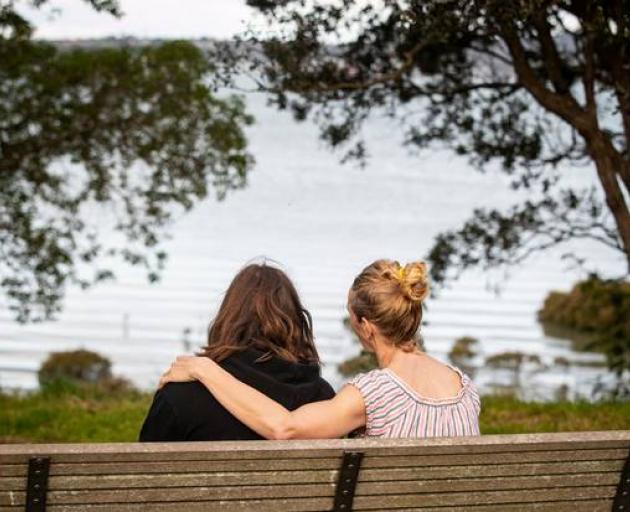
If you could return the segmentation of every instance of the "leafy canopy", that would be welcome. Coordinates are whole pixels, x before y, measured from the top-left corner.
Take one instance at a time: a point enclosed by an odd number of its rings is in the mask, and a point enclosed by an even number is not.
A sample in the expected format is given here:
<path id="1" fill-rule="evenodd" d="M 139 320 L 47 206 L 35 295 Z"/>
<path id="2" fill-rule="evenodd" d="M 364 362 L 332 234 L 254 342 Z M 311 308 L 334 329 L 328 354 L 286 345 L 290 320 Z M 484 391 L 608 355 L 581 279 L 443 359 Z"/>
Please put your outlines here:
<path id="1" fill-rule="evenodd" d="M 214 69 L 206 54 L 189 42 L 171 42 L 155 46 L 63 50 L 32 38 L 33 28 L 17 9 L 14 1 L 0 6 L 0 285 L 12 310 L 20 321 L 47 319 L 60 310 L 66 287 L 73 283 L 84 287 L 111 276 L 112 257 L 145 268 L 150 280 L 156 280 L 167 256 L 158 246 L 174 214 L 190 209 L 213 189 L 220 199 L 231 189 L 243 187 L 253 163 L 242 128 L 253 121 L 236 95 L 218 100 L 209 84 Z M 112 0 L 89 0 L 94 9 L 120 16 L 119 4 Z M 105 240 L 102 233 L 110 227 L 118 235 Z M 47 2 L 39 0 L 32 3 L 37 7 Z"/>
<path id="2" fill-rule="evenodd" d="M 530 191 L 530 199 L 506 211 L 481 208 L 464 225 L 438 236 L 429 254 L 433 280 L 443 281 L 474 265 L 487 268 L 518 263 L 531 254 L 574 239 L 593 239 L 618 251 L 630 266 L 630 152 L 630 0 L 399 0 L 361 1 L 249 0 L 269 20 L 268 30 L 248 33 L 218 51 L 217 62 L 225 62 L 224 73 L 249 74 L 257 90 L 268 91 L 277 108 L 290 110 L 297 120 L 312 119 L 320 126 L 322 139 L 333 148 L 342 148 L 344 160 L 368 158 L 369 149 L 362 137 L 362 126 L 373 114 L 386 115 L 400 122 L 403 145 L 411 148 L 446 147 L 463 156 L 481 171 L 494 162 L 510 176 L 513 188 Z M 599 187 L 575 187 L 569 176 L 585 165 L 596 169 Z"/>

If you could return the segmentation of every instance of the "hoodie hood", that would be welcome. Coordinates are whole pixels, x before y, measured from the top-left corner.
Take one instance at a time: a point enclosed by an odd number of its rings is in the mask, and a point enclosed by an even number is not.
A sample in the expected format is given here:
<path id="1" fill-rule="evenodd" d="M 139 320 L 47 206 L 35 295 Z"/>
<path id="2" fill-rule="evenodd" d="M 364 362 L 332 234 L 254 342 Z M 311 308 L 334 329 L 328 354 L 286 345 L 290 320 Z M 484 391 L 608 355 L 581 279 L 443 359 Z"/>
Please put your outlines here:
<path id="1" fill-rule="evenodd" d="M 270 357 L 266 354 L 256 349 L 248 348 L 243 351 L 235 353 L 220 363 L 222 367 L 244 382 L 248 383 L 254 381 L 258 383 L 257 388 L 269 396 L 275 395 L 279 392 L 287 398 L 291 397 L 284 406 L 290 406 L 307 402 L 332 398 L 335 393 L 331 386 L 320 375 L 320 365 L 314 364 L 293 363 L 274 356 Z"/>
<path id="2" fill-rule="evenodd" d="M 264 374 L 272 377 L 277 381 L 289 384 L 300 384 L 315 381 L 320 378 L 320 365 L 314 364 L 295 363 L 273 356 L 252 348 L 248 348 L 243 351 L 234 353 L 224 361 L 227 366 L 232 366 Z"/>

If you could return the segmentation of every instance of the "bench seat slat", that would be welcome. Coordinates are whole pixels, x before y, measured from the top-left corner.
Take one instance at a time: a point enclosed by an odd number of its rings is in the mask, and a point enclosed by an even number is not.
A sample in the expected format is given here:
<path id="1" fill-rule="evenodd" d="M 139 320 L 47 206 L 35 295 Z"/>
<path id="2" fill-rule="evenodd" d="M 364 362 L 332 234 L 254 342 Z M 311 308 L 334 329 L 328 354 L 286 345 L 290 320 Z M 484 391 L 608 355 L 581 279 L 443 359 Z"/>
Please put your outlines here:
<path id="1" fill-rule="evenodd" d="M 218 511 L 223 512 L 311 512 L 318 512 L 331 511 L 333 504 L 333 498 L 310 498 L 304 499 L 296 498 L 294 499 L 235 501 L 174 502 L 168 503 L 151 503 L 150 510 L 145 503 L 120 503 L 89 505 L 56 505 L 47 507 L 47 512 L 147 512 L 147 509 L 151 512 L 210 512 Z"/>
<path id="2" fill-rule="evenodd" d="M 612 460 L 627 459 L 629 449 L 616 449 L 602 450 L 590 449 L 576 451 L 566 450 L 541 452 L 537 451 L 494 454 L 469 454 L 465 453 L 439 456 L 418 454 L 401 457 L 379 457 L 373 458 L 367 454 L 361 467 L 366 468 L 432 466 L 489 464 L 538 462 L 557 461 L 583 461 Z"/>
<path id="3" fill-rule="evenodd" d="M 110 462 L 73 464 L 59 463 L 53 458 L 49 475 L 111 474 L 185 472 L 221 471 L 225 472 L 234 471 L 292 471 L 312 469 L 339 469 L 341 462 L 341 453 L 337 456 L 326 459 L 290 459 L 278 458 L 254 461 L 254 460 L 187 461 L 137 462 Z M 466 465 L 513 463 L 576 461 L 624 460 L 628 457 L 629 449 L 610 449 L 602 450 L 591 449 L 576 451 L 572 450 L 520 452 L 496 454 L 489 454 L 417 455 L 382 457 L 372 457 L 368 451 L 361 468 L 403 467 Z M 25 474 L 25 464 L 0 465 L 0 474 L 7 476 L 19 476 Z"/>
<path id="4" fill-rule="evenodd" d="M 222 487 L 195 487 L 161 488 L 115 489 L 73 491 L 49 491 L 47 501 L 50 506 L 64 504 L 117 503 L 167 502 L 174 501 L 258 500 L 272 498 L 298 498 L 333 497 L 335 490 L 334 484 L 304 484 L 300 485 L 289 485 Z M 25 492 L 12 492 L 14 503 L 8 503 L 8 492 L 0 493 L 0 504 L 4 505 L 15 504 L 25 504 Z"/>
<path id="5" fill-rule="evenodd" d="M 526 505 L 520 504 L 475 505 L 470 506 L 465 509 L 466 512 L 611 512 L 612 500 L 582 500 L 578 501 L 558 501 L 542 503 L 531 503 Z M 404 508 L 396 509 L 396 512 L 451 512 L 443 507 L 423 507 L 419 508 Z"/>
<path id="6" fill-rule="evenodd" d="M 353 510 L 393 510 L 397 508 L 425 506 L 442 507 L 448 507 L 491 504 L 500 504 L 518 503 L 522 504 L 563 500 L 567 501 L 585 499 L 603 498 L 610 499 L 615 495 L 616 486 L 598 486 L 594 487 L 568 488 L 550 488 L 533 492 L 529 490 L 520 490 L 452 493 L 422 494 L 404 494 L 393 496 L 355 496 Z"/>
<path id="7" fill-rule="evenodd" d="M 114 488 L 207 486 L 238 485 L 256 485 L 280 483 L 311 483 L 336 482 L 338 471 L 334 470 L 313 471 L 293 471 L 249 472 L 245 477 L 241 472 L 195 473 L 181 473 L 114 475 L 56 476 L 49 479 L 49 490 Z M 450 479 L 472 477 L 491 477 L 570 474 L 610 472 L 617 475 L 623 467 L 623 460 L 597 461 L 557 462 L 526 464 L 490 465 L 404 468 L 400 469 L 363 469 L 359 475 L 359 482 L 388 481 L 400 482 L 413 480 Z M 26 485 L 26 476 L 22 477 L 8 477 L 0 479 L 0 490 L 24 490 Z"/>
<path id="8" fill-rule="evenodd" d="M 116 488 L 204 486 L 249 485 L 258 485 L 284 483 L 336 483 L 338 470 L 323 470 L 321 471 L 285 471 L 251 472 L 244 474 L 239 472 L 199 473 L 172 473 L 145 475 L 115 475 L 57 476 L 49 479 L 49 490 Z M 13 477 L 0 480 L 0 490 L 23 490 L 26 485 L 26 478 Z"/>
<path id="9" fill-rule="evenodd" d="M 570 475 L 484 478 L 427 480 L 396 482 L 381 482 L 359 483 L 356 490 L 355 496 L 416 493 L 423 492 L 462 492 L 495 490 L 532 489 L 535 494 L 542 488 L 552 488 L 594 486 L 616 486 L 619 481 L 619 475 L 614 473 L 595 473 L 583 475 Z"/>
<path id="10" fill-rule="evenodd" d="M 446 478 L 459 478 L 475 476 L 482 477 L 542 475 L 570 474 L 596 472 L 620 472 L 624 463 L 623 459 L 616 460 L 588 461 L 556 462 L 526 463 L 456 466 L 446 466 L 372 469 L 362 470 L 359 476 L 359 482 L 368 481 L 399 481 L 419 479 Z"/>
<path id="11" fill-rule="evenodd" d="M 478 505 L 496 505 L 495 510 L 505 510 L 508 505 L 520 506 L 520 510 L 541 510 L 541 505 L 535 508 L 533 504 L 546 502 L 554 506 L 546 509 L 558 512 L 557 501 L 573 502 L 574 508 L 586 499 L 602 498 L 609 500 L 614 495 L 615 487 L 602 486 L 594 489 L 589 488 L 567 489 L 547 489 L 544 496 L 538 496 L 536 500 L 532 500 L 532 493 L 528 491 L 499 491 L 480 493 L 463 493 L 415 494 L 391 496 L 355 497 L 353 510 L 394 510 L 404 508 L 439 507 L 446 512 L 451 507 L 468 507 Z M 273 512 L 280 510 L 291 512 L 302 511 L 330 510 L 332 506 L 332 498 L 288 498 L 286 499 L 201 501 L 176 501 L 168 503 L 161 502 L 151 503 L 150 508 L 151 512 L 172 512 L 184 510 L 188 512 L 219 510 L 226 512 L 244 511 Z M 51 512 L 78 512 L 83 510 L 87 512 L 138 512 L 147 510 L 147 503 L 129 503 L 119 502 L 104 504 L 50 504 L 46 509 Z"/>
<path id="12" fill-rule="evenodd" d="M 472 506 L 465 508 L 466 512 L 610 512 L 612 507 L 612 500 L 582 500 L 578 501 L 558 501 L 535 504 L 507 504 Z M 152 508 L 150 512 L 178 512 L 177 507 L 183 507 L 188 512 L 206 512 L 210 510 L 207 504 L 191 503 L 172 504 L 160 505 L 156 508 Z M 146 506 L 143 511 L 142 506 L 134 505 L 119 504 L 114 508 L 110 505 L 83 508 L 88 512 L 146 512 Z M 423 507 L 421 508 L 400 508 L 395 512 L 449 512 L 443 507 Z M 23 507 L 0 507 L 0 512 L 23 512 Z M 62 509 L 55 507 L 53 512 L 80 512 L 81 508 L 73 507 Z M 296 509 L 300 511 L 328 511 L 330 508 L 308 508 Z M 241 508 L 239 512 L 247 509 Z M 226 510 L 222 507 L 221 511 Z"/>
<path id="13" fill-rule="evenodd" d="M 196 487 L 119 489 L 48 491 L 48 501 L 49 505 L 64 504 L 123 502 L 150 502 L 196 500 L 283 498 L 298 497 L 334 497 L 335 487 L 334 483 L 324 484 L 278 485 L 268 486 Z M 489 491 L 496 491 L 532 489 L 529 501 L 538 501 L 550 488 L 559 489 L 567 487 L 589 489 L 597 496 L 599 492 L 596 486 L 616 486 L 619 480 L 618 475 L 611 473 L 602 474 L 529 477 L 444 480 L 430 480 L 410 482 L 380 482 L 359 484 L 356 491 L 356 499 L 387 495 L 392 496 L 403 494 L 465 493 L 476 492 L 480 495 Z M 26 493 L 19 491 L 2 491 L 0 495 L 0 505 L 14 505 L 24 504 Z"/>
<path id="14" fill-rule="evenodd" d="M 319 469 L 328 470 L 337 470 L 341 464 L 341 457 L 333 459 L 315 459 L 306 461 L 295 459 L 280 459 L 260 461 L 193 461 L 185 462 L 181 461 L 171 462 L 166 461 L 156 462 L 131 462 L 67 464 L 56 463 L 53 458 L 50 469 L 50 476 L 65 475 L 106 475 L 129 474 L 172 473 L 213 472 L 282 471 L 293 471 Z M 0 474 L 8 476 L 17 476 L 25 474 L 27 465 L 14 465 L 12 466 L 0 466 Z"/>

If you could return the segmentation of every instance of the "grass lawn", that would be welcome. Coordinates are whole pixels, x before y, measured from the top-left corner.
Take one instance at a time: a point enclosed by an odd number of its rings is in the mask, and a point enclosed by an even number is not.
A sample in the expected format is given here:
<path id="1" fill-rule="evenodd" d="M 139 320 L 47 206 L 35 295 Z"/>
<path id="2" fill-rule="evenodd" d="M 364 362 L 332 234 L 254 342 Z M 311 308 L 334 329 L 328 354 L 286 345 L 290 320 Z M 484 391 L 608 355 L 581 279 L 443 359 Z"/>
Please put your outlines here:
<path id="1" fill-rule="evenodd" d="M 625 430 L 630 429 L 630 401 L 589 403 L 590 402 L 523 402 L 511 398 L 488 396 L 482 398 L 481 428 L 482 434 L 505 434 L 520 433 L 601 430 Z"/>
<path id="2" fill-rule="evenodd" d="M 135 441 L 152 398 L 151 394 L 129 391 L 111 393 L 105 390 L 69 387 L 62 386 L 45 391 L 22 395 L 0 394 L 0 442 L 8 443 L 57 442 L 116 442 Z M 630 402 L 580 403 L 563 402 L 555 403 L 528 403 L 502 397 L 484 397 L 482 403 L 481 428 L 484 434 L 623 429 L 630 429 Z"/>
<path id="3" fill-rule="evenodd" d="M 142 423 L 152 399 L 152 395 L 138 392 L 124 392 L 110 393 L 96 389 L 53 389 L 45 392 L 39 392 L 20 396 L 14 395 L 0 394 L 0 442 L 20 443 L 43 442 L 118 442 L 136 441 Z"/>

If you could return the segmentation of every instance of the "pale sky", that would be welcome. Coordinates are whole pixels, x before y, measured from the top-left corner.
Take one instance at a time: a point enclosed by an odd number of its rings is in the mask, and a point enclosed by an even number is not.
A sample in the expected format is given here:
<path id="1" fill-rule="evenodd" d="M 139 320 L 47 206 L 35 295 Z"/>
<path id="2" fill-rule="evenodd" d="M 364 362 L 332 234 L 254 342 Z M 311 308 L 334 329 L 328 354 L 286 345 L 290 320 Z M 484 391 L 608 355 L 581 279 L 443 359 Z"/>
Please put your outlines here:
<path id="1" fill-rule="evenodd" d="M 36 26 L 36 37 L 50 39 L 96 38 L 111 36 L 133 36 L 143 38 L 198 38 L 203 37 L 226 38 L 243 31 L 248 23 L 254 21 L 253 10 L 247 7 L 244 0 L 121 0 L 120 4 L 125 15 L 120 20 L 105 13 L 96 13 L 87 3 L 80 0 L 54 0 L 39 10 L 21 9 Z"/>

